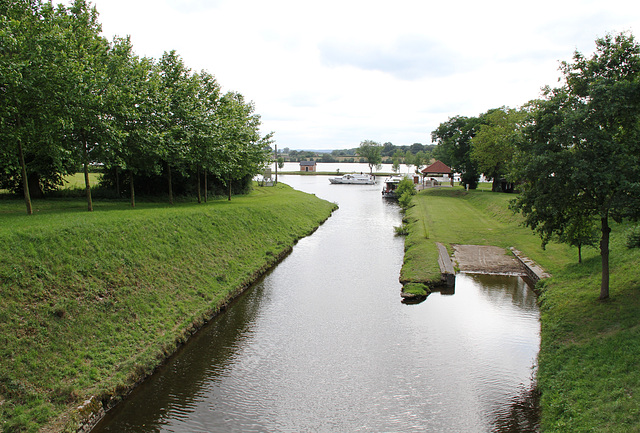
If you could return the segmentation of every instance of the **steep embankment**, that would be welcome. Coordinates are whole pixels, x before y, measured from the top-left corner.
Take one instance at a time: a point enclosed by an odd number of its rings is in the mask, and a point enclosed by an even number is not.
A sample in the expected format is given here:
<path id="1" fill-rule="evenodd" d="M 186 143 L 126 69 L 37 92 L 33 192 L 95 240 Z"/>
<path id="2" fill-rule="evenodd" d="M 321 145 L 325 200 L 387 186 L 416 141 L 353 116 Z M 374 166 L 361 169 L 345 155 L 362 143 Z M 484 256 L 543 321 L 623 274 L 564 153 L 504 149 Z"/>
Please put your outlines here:
<path id="1" fill-rule="evenodd" d="M 611 237 L 610 268 L 611 272 L 610 301 L 598 301 L 601 272 L 599 249 L 583 247 L 583 264 L 577 264 L 577 251 L 564 245 L 551 244 L 543 251 L 539 239 L 527 228 L 521 226 L 519 217 L 507 209 L 511 195 L 443 188 L 420 192 L 414 199 L 414 206 L 406 213 L 410 232 L 405 244 L 405 260 L 402 271 L 402 279 L 410 281 L 431 281 L 439 279 L 435 242 L 515 247 L 554 275 L 540 284 L 541 346 L 537 378 L 541 397 L 541 424 L 543 432 L 640 432 L 640 248 L 629 249 L 625 246 L 629 225 L 614 225 Z"/>
<path id="2" fill-rule="evenodd" d="M 0 431 L 35 431 L 44 424 L 53 422 L 56 430 L 73 426 L 78 415 L 71 410 L 93 395 L 104 404 L 112 404 L 156 367 L 207 320 L 224 307 L 230 298 L 246 287 L 290 250 L 297 240 L 313 232 L 335 210 L 335 205 L 281 184 L 274 188 L 259 188 L 249 196 L 200 204 L 183 204 L 172 207 L 159 204 L 145 204 L 130 210 L 121 204 L 98 204 L 94 213 L 81 212 L 82 202 L 63 209 L 65 202 L 40 202 L 35 217 L 27 217 L 18 212 L 21 206 L 12 202 L 0 203 L 0 243 L 3 247 L 0 271 Z"/>

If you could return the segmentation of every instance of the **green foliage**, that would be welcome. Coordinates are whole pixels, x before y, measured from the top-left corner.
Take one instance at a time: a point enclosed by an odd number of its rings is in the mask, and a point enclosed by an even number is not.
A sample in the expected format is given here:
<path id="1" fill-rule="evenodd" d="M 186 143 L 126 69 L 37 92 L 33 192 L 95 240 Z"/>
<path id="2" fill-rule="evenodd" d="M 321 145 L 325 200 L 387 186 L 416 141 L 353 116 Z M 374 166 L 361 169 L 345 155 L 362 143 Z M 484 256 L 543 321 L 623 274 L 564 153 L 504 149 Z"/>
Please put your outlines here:
<path id="1" fill-rule="evenodd" d="M 360 146 L 357 150 L 357 154 L 366 160 L 370 168 L 371 173 L 375 166 L 378 170 L 381 166 L 382 160 L 381 152 L 383 147 L 378 143 L 371 140 L 366 140 L 361 142 Z"/>
<path id="2" fill-rule="evenodd" d="M 165 53 L 159 61 L 135 57 L 129 38 L 117 38 L 111 43 L 102 37 L 96 9 L 87 0 L 75 0 L 68 6 L 34 0 L 5 3 L 0 18 L 0 76 L 3 82 L 0 103 L 0 140 L 4 145 L 0 150 L 0 187 L 23 193 L 30 213 L 30 191 L 36 198 L 60 185 L 62 177 L 76 172 L 81 165 L 87 173 L 91 164 L 102 164 L 109 170 L 122 171 L 129 179 L 131 204 L 135 206 L 134 183 L 135 174 L 150 177 L 165 171 L 171 200 L 172 170 L 193 178 L 197 191 L 201 185 L 194 180 L 203 171 L 212 173 L 228 185 L 259 173 L 268 160 L 266 151 L 271 141 L 271 135 L 260 136 L 260 117 L 254 113 L 253 103 L 246 103 L 240 94 L 231 92 L 227 98 L 235 107 L 225 110 L 218 83 L 209 72 L 192 73 L 175 51 Z M 92 209 L 90 182 L 85 180 L 88 208 Z"/>
<path id="3" fill-rule="evenodd" d="M 525 217 L 525 224 L 538 233 L 544 243 L 556 234 L 562 234 L 569 225 L 581 226 L 575 219 L 599 219 L 601 228 L 601 249 L 602 273 L 600 299 L 609 297 L 609 255 L 610 219 L 617 220 L 640 217 L 640 100 L 636 97 L 640 91 L 640 47 L 630 35 L 621 34 L 615 37 L 609 36 L 596 40 L 596 52 L 589 59 L 576 51 L 573 63 L 563 63 L 562 69 L 567 83 L 558 89 L 546 89 L 546 100 L 536 101 L 524 133 L 525 137 L 519 144 L 517 177 L 524 182 L 513 209 L 521 211 Z"/>
<path id="4" fill-rule="evenodd" d="M 416 192 L 415 186 L 411 179 L 407 178 L 403 178 L 399 183 L 397 188 L 395 192 L 398 197 L 398 202 L 402 210 L 405 211 L 412 205 L 412 199 Z"/>
<path id="5" fill-rule="evenodd" d="M 640 226 L 636 226 L 634 227 L 628 231 L 627 235 L 626 244 L 627 248 L 640 248 Z"/>
<path id="6" fill-rule="evenodd" d="M 83 201 L 34 201 L 36 211 L 32 218 L 23 218 L 19 200 L 4 200 L 0 206 L 0 243 L 13 246 L 0 263 L 0 355 L 4 361 L 0 365 L 0 418 L 3 431 L 34 431 L 63 412 L 75 408 L 89 396 L 107 399 L 129 390 L 136 381 L 151 371 L 225 303 L 230 295 L 250 283 L 270 266 L 300 238 L 309 234 L 329 216 L 335 205 L 280 184 L 272 188 L 261 188 L 230 203 L 225 200 L 211 201 L 206 204 L 179 203 L 172 207 L 158 203 L 140 203 L 134 213 L 125 202 L 112 202 L 90 214 L 85 214 Z"/>
<path id="7" fill-rule="evenodd" d="M 430 289 L 426 284 L 420 283 L 408 283 L 403 286 L 402 291 L 405 293 L 418 296 L 426 296 L 430 293 Z"/>
<path id="8" fill-rule="evenodd" d="M 405 236 L 409 233 L 407 224 L 406 224 L 403 222 L 400 226 L 396 226 L 394 227 L 395 235 L 398 236 Z"/>
<path id="9" fill-rule="evenodd" d="M 500 182 L 510 171 L 517 142 L 521 140 L 520 126 L 524 118 L 523 112 L 505 107 L 491 110 L 481 116 L 482 122 L 476 134 L 471 140 L 471 158 L 477 165 L 479 170 L 488 178 L 493 179 L 492 191 L 497 192 L 501 191 Z"/>
<path id="10" fill-rule="evenodd" d="M 474 190 L 477 186 L 480 173 L 477 164 L 471 156 L 471 140 L 476 134 L 481 123 L 481 119 L 474 117 L 456 116 L 451 118 L 446 122 L 441 123 L 436 130 L 431 132 L 432 141 L 436 142 L 437 146 L 434 152 L 434 157 L 451 167 L 453 170 L 461 173 L 461 184 Z"/>

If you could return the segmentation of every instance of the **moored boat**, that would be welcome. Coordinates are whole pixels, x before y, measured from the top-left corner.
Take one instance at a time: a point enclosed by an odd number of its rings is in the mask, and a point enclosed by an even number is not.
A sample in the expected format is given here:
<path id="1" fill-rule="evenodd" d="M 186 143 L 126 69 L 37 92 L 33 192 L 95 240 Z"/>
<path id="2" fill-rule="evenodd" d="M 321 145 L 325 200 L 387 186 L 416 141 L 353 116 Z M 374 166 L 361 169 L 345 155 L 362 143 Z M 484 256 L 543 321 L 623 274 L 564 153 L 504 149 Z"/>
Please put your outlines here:
<path id="1" fill-rule="evenodd" d="M 340 177 L 329 178 L 330 183 L 335 184 L 366 184 L 368 185 L 375 184 L 375 180 L 374 176 L 366 174 L 345 174 Z"/>
<path id="2" fill-rule="evenodd" d="M 401 176 L 390 176 L 384 180 L 383 184 L 382 195 L 383 197 L 392 198 L 396 198 L 396 190 L 400 182 L 404 178 Z"/>

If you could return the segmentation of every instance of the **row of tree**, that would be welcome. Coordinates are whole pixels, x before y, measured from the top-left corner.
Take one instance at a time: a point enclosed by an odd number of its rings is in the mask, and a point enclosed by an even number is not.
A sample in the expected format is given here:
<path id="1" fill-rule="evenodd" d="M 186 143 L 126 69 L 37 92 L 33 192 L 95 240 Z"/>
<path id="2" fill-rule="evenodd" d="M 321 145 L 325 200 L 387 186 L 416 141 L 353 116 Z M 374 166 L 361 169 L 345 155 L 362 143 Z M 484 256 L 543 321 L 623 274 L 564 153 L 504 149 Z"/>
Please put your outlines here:
<path id="1" fill-rule="evenodd" d="M 529 102 L 518 109 L 504 107 L 491 110 L 477 117 L 456 116 L 441 124 L 431 135 L 437 145 L 433 155 L 461 173 L 462 183 L 474 189 L 481 173 L 493 179 L 493 191 L 501 190 L 504 181 L 518 184 L 519 193 L 512 206 L 524 215 L 526 224 L 540 235 L 544 245 L 554 238 L 578 245 L 591 239 L 594 229 L 599 231 L 602 272 L 600 299 L 609 298 L 609 254 L 610 220 L 621 221 L 625 219 L 637 220 L 640 216 L 640 47 L 631 34 L 622 33 L 597 39 L 595 52 L 589 57 L 575 51 L 572 62 L 564 62 L 561 67 L 564 79 L 560 88 L 544 88 L 543 98 Z"/>
<path id="2" fill-rule="evenodd" d="M 84 172 L 88 210 L 93 210 L 88 172 L 95 165 L 127 173 L 127 183 L 131 196 L 131 204 L 135 205 L 135 180 L 161 175 L 166 177 L 169 200 L 173 202 L 172 172 L 197 183 L 198 198 L 201 199 L 201 174 L 204 178 L 206 200 L 206 180 L 209 174 L 228 187 L 230 199 L 232 182 L 246 180 L 259 172 L 269 159 L 271 134 L 260 136 L 260 118 L 254 111 L 254 106 L 236 92 L 222 93 L 216 78 L 206 71 L 192 72 L 175 51 L 167 52 L 158 60 L 135 55 L 129 38 L 116 38 L 111 42 L 102 37 L 97 11 L 85 0 L 74 0 L 69 7 L 39 0 L 16 0 L 0 4 L 0 186 L 24 193 L 27 213 L 31 213 L 31 194 L 39 195 L 60 185 L 63 176 L 77 172 L 81 166 Z"/>

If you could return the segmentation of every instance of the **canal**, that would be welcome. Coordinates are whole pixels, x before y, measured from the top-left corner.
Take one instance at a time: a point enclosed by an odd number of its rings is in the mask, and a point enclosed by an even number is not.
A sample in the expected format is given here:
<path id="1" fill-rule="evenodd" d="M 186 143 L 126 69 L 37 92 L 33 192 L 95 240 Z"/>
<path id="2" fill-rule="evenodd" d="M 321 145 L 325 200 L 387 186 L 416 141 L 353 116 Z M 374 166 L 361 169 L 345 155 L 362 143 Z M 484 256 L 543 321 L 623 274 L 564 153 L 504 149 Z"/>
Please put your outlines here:
<path id="1" fill-rule="evenodd" d="M 287 258 L 199 333 L 123 403 L 111 411 L 93 432 L 534 432 L 538 430 L 532 379 L 539 345 L 539 315 L 534 294 L 519 277 L 479 275 L 458 275 L 454 294 L 431 294 L 424 302 L 414 305 L 402 304 L 398 279 L 403 258 L 404 238 L 394 237 L 394 226 L 400 225 L 401 217 L 397 205 L 381 198 L 381 185 L 330 185 L 327 176 L 287 176 L 280 176 L 280 181 L 338 204 L 340 208 L 313 235 L 301 240 Z"/>

